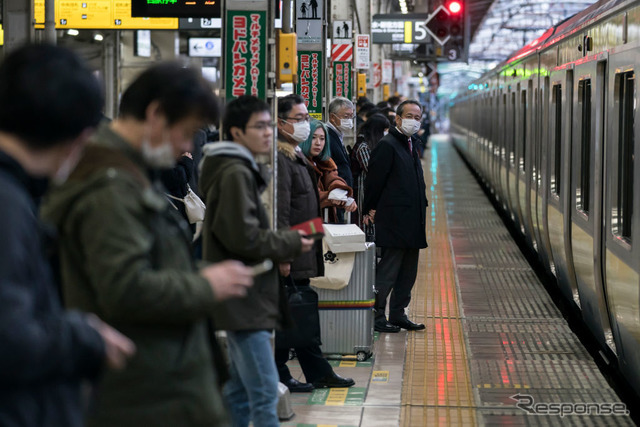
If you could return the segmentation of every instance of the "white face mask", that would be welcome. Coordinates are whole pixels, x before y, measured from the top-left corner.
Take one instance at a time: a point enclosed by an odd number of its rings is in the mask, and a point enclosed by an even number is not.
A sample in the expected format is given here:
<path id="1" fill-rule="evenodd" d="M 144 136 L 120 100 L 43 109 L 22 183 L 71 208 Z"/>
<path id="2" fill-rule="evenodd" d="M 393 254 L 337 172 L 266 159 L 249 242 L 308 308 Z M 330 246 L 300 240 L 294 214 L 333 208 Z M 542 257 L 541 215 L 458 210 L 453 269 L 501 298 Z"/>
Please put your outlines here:
<path id="1" fill-rule="evenodd" d="M 417 132 L 420 128 L 420 122 L 416 120 L 412 119 L 402 119 L 402 125 L 400 130 L 407 136 L 411 136 Z"/>
<path id="2" fill-rule="evenodd" d="M 148 139 L 146 137 L 141 144 L 141 153 L 146 163 L 153 168 L 166 169 L 174 167 L 176 162 L 173 151 L 173 146 L 169 140 L 164 140 L 160 146 L 156 147 L 152 147 Z"/>
<path id="3" fill-rule="evenodd" d="M 68 156 L 62 163 L 51 180 L 55 186 L 59 186 L 65 183 L 71 173 L 75 168 L 78 162 L 77 156 Z"/>
<path id="4" fill-rule="evenodd" d="M 388 130 L 384 130 L 386 131 L 383 131 L 383 136 L 384 136 L 388 135 L 389 131 Z"/>
<path id="5" fill-rule="evenodd" d="M 307 121 L 301 121 L 303 122 L 292 123 L 294 130 L 293 135 L 283 130 L 280 130 L 284 133 L 290 136 L 295 142 L 299 143 L 306 140 L 310 134 L 310 123 Z"/>
<path id="6" fill-rule="evenodd" d="M 340 119 L 340 129 L 343 131 L 351 130 L 353 127 L 353 120 L 351 119 Z"/>

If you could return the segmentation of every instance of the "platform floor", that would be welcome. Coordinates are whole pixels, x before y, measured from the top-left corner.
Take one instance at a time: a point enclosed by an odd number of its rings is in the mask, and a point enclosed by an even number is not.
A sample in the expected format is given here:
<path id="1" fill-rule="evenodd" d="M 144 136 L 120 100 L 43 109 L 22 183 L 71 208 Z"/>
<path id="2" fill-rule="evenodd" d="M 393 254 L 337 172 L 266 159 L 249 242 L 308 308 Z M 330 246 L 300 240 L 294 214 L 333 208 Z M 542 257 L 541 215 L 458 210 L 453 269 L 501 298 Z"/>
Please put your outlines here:
<path id="1" fill-rule="evenodd" d="M 426 331 L 376 335 L 374 358 L 364 362 L 352 360 L 332 361 L 338 374 L 355 378 L 356 386 L 349 389 L 316 390 L 312 393 L 291 395 L 295 417 L 281 425 L 302 427 L 319 426 L 365 427 L 418 426 L 530 426 L 581 425 L 590 426 L 635 425 L 628 416 L 545 415 L 530 414 L 516 406 L 519 402 L 530 408 L 532 404 L 553 404 L 537 407 L 538 412 L 552 412 L 562 404 L 565 412 L 597 411 L 595 406 L 571 405 L 586 403 L 617 403 L 619 399 L 553 303 L 483 192 L 446 137 L 434 137 L 423 162 L 429 200 L 427 232 L 430 247 L 421 252 L 418 276 L 409 313 L 411 320 L 426 323 Z M 305 381 L 295 360 L 289 363 L 295 376 Z"/>

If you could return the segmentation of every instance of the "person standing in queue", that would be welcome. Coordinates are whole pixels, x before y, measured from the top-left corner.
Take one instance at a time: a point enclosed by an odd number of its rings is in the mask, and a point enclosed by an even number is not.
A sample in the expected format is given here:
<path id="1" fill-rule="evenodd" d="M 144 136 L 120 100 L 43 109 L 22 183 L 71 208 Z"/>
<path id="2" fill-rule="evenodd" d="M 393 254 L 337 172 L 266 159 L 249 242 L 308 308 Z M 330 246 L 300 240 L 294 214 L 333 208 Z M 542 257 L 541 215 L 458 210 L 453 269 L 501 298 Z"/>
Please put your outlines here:
<path id="1" fill-rule="evenodd" d="M 238 261 L 227 261 L 198 269 L 192 256 L 191 237 L 187 222 L 169 203 L 159 179 L 159 170 L 172 168 L 183 153 L 192 151 L 193 134 L 206 122 L 215 122 L 220 108 L 209 86 L 195 70 L 182 67 L 180 63 L 158 63 L 140 74 L 122 95 L 118 117 L 110 123 L 102 123 L 67 182 L 52 192 L 43 208 L 43 216 L 57 225 L 60 231 L 60 254 L 65 300 L 70 306 L 94 312 L 129 335 L 137 346 L 137 354 L 122 372 L 105 374 L 95 395 L 94 408 L 87 416 L 88 427 L 193 426 L 227 425 L 228 421 L 218 382 L 221 373 L 214 370 L 225 366 L 213 358 L 218 352 L 209 320 L 220 301 L 245 295 L 252 282 L 251 270 Z"/>
<path id="2" fill-rule="evenodd" d="M 352 130 L 354 126 L 354 105 L 349 99 L 342 97 L 336 97 L 331 102 L 329 106 L 329 121 L 327 122 L 328 136 L 328 141 L 331 157 L 337 166 L 338 174 L 346 183 L 351 188 L 353 188 L 353 178 L 350 164 L 349 155 L 344 144 L 344 135 Z M 337 209 L 337 220 L 340 224 L 344 222 L 344 209 Z"/>
<path id="3" fill-rule="evenodd" d="M 103 98 L 99 83 L 80 59 L 70 51 L 53 45 L 24 46 L 7 56 L 0 67 L 0 206 L 0 365 L 0 425 L 8 427 L 79 427 L 83 425 L 82 415 L 81 380 L 96 380 L 105 364 L 110 368 L 121 369 L 136 349 L 132 342 L 93 315 L 63 311 L 58 290 L 46 255 L 48 242 L 54 239 L 53 232 L 38 220 L 37 201 L 47 188 L 47 179 L 58 183 L 64 180 L 77 160 L 88 138 L 100 121 Z"/>
<path id="4" fill-rule="evenodd" d="M 268 183 L 268 170 L 256 162 L 255 156 L 268 154 L 272 148 L 273 130 L 269 104 L 255 97 L 246 94 L 228 103 L 222 125 L 228 141 L 204 145 L 200 183 L 208 208 L 205 215 L 203 239 L 203 254 L 206 261 L 216 262 L 226 259 L 236 259 L 248 264 L 255 264 L 268 259 L 278 262 L 310 251 L 314 244 L 313 240 L 302 237 L 303 232 L 294 230 L 271 230 L 266 210 L 260 198 Z M 272 331 L 280 327 L 281 322 L 279 284 L 277 266 L 272 265 L 270 269 L 255 277 L 255 282 L 246 297 L 223 302 L 215 312 L 214 318 L 217 329 L 226 330 L 231 377 L 224 387 L 224 395 L 229 406 L 234 427 L 247 427 L 252 420 L 254 426 L 279 427 L 277 412 L 278 392 L 278 374 L 271 347 Z"/>
<path id="5" fill-rule="evenodd" d="M 284 229 L 320 216 L 319 199 L 316 174 L 297 146 L 309 137 L 310 133 L 309 115 L 303 98 L 298 95 L 289 95 L 278 99 L 278 181 L 277 185 L 278 229 Z M 276 348 L 275 355 L 280 381 L 286 385 L 291 392 L 311 392 L 313 388 L 334 387 L 350 387 L 356 383 L 350 378 L 344 378 L 337 375 L 322 354 L 319 344 L 301 348 L 294 348 L 307 382 L 302 383 L 293 378 L 286 364 L 289 354 L 289 348 Z M 322 249 L 317 241 L 313 250 L 288 261 L 280 263 L 280 272 L 283 277 L 291 276 L 297 288 L 309 287 L 310 279 L 323 274 Z"/>
<path id="6" fill-rule="evenodd" d="M 409 330 L 420 330 L 426 327 L 422 324 L 415 323 L 408 319 L 404 309 L 410 304 L 411 294 L 417 275 L 419 249 L 427 247 L 426 234 L 426 208 L 428 204 L 422 168 L 417 149 L 417 142 L 413 135 L 419 130 L 423 107 L 416 101 L 408 100 L 398 105 L 395 127 L 390 128 L 389 134 L 383 137 L 371 152 L 366 179 L 363 212 L 367 213 L 364 222 L 375 222 L 376 231 L 375 244 L 381 248 L 381 259 L 377 266 L 374 329 L 380 332 L 397 332 L 402 328 Z M 385 317 L 386 302 L 390 292 L 389 320 Z"/>

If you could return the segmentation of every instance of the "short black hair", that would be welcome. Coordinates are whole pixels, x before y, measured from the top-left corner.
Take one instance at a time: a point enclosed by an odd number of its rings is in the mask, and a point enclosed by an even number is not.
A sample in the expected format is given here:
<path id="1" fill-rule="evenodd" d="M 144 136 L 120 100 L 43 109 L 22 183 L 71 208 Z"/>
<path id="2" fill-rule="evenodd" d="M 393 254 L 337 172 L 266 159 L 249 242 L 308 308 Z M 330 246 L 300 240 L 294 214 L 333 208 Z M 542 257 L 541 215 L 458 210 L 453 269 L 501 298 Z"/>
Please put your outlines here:
<path id="1" fill-rule="evenodd" d="M 371 102 L 367 97 L 363 96 L 357 99 L 356 105 L 357 107 L 361 107 L 365 105 L 366 104 L 371 103 Z"/>
<path id="2" fill-rule="evenodd" d="M 358 115 L 365 115 L 371 110 L 376 108 L 375 104 L 368 102 L 369 103 L 362 104 L 358 112 Z"/>
<path id="3" fill-rule="evenodd" d="M 406 105 L 411 104 L 417 105 L 420 109 L 421 112 L 423 112 L 423 107 L 418 101 L 414 100 L 407 100 L 400 103 L 396 109 L 396 112 L 397 116 L 402 116 L 404 108 Z"/>
<path id="4" fill-rule="evenodd" d="M 303 97 L 297 94 L 292 94 L 279 98 L 278 99 L 278 117 L 285 118 L 293 108 L 296 105 L 301 104 L 306 102 Z"/>
<path id="5" fill-rule="evenodd" d="M 244 132 L 247 124 L 254 113 L 270 112 L 270 106 L 262 100 L 252 95 L 244 95 L 229 102 L 226 106 L 223 122 L 223 126 L 226 138 L 229 140 L 234 140 L 230 133 L 230 129 L 233 127 L 238 127 Z"/>
<path id="6" fill-rule="evenodd" d="M 220 107 L 217 99 L 207 81 L 193 69 L 183 67 L 177 62 L 165 62 L 150 67 L 137 77 L 122 95 L 119 110 L 120 117 L 131 117 L 141 121 L 146 120 L 146 111 L 149 105 L 155 101 L 159 102 L 160 109 L 167 119 L 169 126 L 188 117 L 195 116 L 208 123 L 216 123 L 219 119 Z"/>
<path id="7" fill-rule="evenodd" d="M 27 45 L 16 50 L 9 54 L 0 66 L 0 130 L 18 138 L 28 147 L 34 149 L 46 149 L 75 139 L 86 129 L 96 127 L 102 117 L 102 111 L 104 100 L 100 84 L 83 61 L 73 52 L 64 48 L 44 44 L 40 45 Z"/>
<path id="8" fill-rule="evenodd" d="M 392 96 L 388 98 L 388 103 L 392 105 L 395 105 L 400 103 L 400 97 L 398 96 Z"/>

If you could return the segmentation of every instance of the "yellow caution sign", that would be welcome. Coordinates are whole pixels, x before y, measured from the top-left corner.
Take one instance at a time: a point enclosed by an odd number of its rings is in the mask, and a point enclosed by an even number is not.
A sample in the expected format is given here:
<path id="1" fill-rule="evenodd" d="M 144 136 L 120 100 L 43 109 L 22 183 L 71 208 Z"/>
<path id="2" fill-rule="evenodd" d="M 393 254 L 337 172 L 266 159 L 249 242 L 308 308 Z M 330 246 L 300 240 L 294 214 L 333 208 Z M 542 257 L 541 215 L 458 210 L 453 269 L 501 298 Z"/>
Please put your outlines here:
<path id="1" fill-rule="evenodd" d="M 329 393 L 329 394 L 325 403 L 326 406 L 344 406 L 347 396 L 349 388 L 332 388 Z"/>
<path id="2" fill-rule="evenodd" d="M 380 382 L 387 383 L 389 380 L 389 371 L 373 371 L 372 376 L 372 382 Z"/>
<path id="3" fill-rule="evenodd" d="M 357 78 L 357 95 L 358 97 L 362 97 L 366 96 L 367 84 L 366 85 L 367 77 L 366 73 L 358 73 Z"/>

